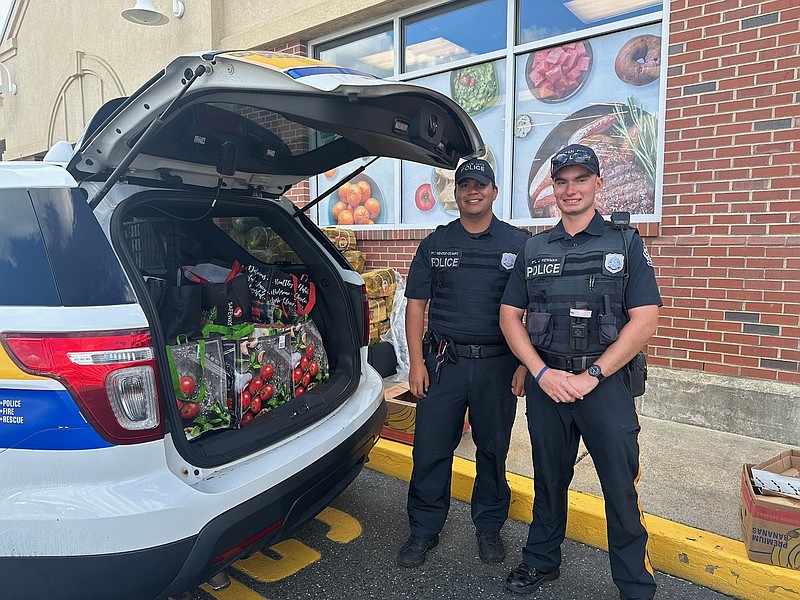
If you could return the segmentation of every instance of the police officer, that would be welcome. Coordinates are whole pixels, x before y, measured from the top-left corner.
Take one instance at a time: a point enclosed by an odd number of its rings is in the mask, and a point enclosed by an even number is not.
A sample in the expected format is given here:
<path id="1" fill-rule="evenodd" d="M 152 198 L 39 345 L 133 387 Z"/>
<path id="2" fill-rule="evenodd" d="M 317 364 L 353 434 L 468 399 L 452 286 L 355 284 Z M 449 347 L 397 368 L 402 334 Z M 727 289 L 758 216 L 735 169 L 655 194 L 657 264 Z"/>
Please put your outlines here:
<path id="1" fill-rule="evenodd" d="M 477 536 L 479 555 L 484 562 L 501 562 L 506 554 L 499 532 L 507 517 L 511 493 L 505 477 L 505 466 L 516 409 L 516 396 L 522 394 L 525 372 L 506 344 L 499 327 L 499 303 L 518 251 L 530 235 L 495 218 L 491 209 L 498 193 L 492 168 L 485 160 L 473 159 L 460 164 L 455 175 L 455 198 L 460 218 L 438 228 L 421 242 L 411 265 L 407 282 L 406 333 L 410 360 L 409 387 L 417 399 L 413 462 L 407 505 L 411 535 L 398 553 L 398 564 L 407 567 L 420 566 L 425 560 L 426 552 L 436 546 L 449 509 L 453 454 L 460 441 L 467 407 L 476 449 L 476 473 L 471 508 Z M 425 309 L 428 304 L 428 331 L 424 332 Z"/>
<path id="2" fill-rule="evenodd" d="M 588 146 L 570 145 L 557 152 L 551 160 L 554 193 L 562 220 L 552 229 L 533 236 L 520 254 L 501 303 L 500 325 L 514 353 L 529 370 L 525 385 L 529 433 L 532 441 L 535 491 L 533 517 L 521 564 L 509 573 L 504 586 L 515 593 L 532 593 L 547 581 L 558 579 L 567 518 L 567 495 L 581 436 L 593 459 L 605 498 L 610 561 L 613 579 L 623 600 L 653 598 L 656 587 L 646 545 L 648 538 L 638 498 L 637 483 L 640 475 L 638 438 L 639 426 L 626 367 L 655 331 L 661 299 L 649 255 L 636 231 L 607 223 L 595 209 L 595 196 L 603 187 L 598 158 Z"/>

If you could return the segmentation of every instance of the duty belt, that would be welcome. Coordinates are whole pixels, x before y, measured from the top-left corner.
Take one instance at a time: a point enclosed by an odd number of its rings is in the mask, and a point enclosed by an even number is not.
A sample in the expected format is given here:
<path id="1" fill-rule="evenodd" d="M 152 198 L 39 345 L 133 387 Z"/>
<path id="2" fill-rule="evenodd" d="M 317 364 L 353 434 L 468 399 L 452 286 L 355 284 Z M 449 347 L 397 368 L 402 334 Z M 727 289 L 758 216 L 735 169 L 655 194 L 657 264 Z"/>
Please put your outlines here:
<path id="1" fill-rule="evenodd" d="M 470 345 L 454 344 L 459 357 L 472 358 L 490 358 L 504 355 L 510 353 L 510 349 L 506 344 L 483 345 Z"/>
<path id="2" fill-rule="evenodd" d="M 579 373 L 585 370 L 601 356 L 600 354 L 584 355 L 573 356 L 554 354 L 543 350 L 537 349 L 538 354 L 547 366 L 554 369 L 562 370 L 574 373 Z"/>

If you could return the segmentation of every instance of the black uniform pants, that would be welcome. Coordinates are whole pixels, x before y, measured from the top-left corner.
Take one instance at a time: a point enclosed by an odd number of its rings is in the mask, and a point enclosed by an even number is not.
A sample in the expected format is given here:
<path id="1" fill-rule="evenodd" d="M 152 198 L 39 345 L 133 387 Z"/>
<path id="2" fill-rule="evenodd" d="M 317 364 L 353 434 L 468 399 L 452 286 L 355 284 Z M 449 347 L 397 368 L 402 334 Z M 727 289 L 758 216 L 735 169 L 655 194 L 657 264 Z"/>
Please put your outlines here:
<path id="1" fill-rule="evenodd" d="M 444 525 L 449 510 L 453 454 L 461 439 L 465 414 L 469 407 L 469 420 L 476 449 L 476 475 L 471 502 L 472 519 L 479 532 L 498 532 L 507 519 L 510 497 L 505 466 L 516 409 L 516 398 L 511 391 L 512 378 L 518 364 L 516 358 L 510 353 L 499 357 L 473 359 L 461 357 L 458 363 L 443 363 L 438 380 L 433 368 L 435 364 L 433 354 L 426 359 L 430 378 L 430 385 L 426 398 L 417 401 L 412 475 L 409 486 L 407 507 L 412 535 L 430 539 L 440 532 Z"/>
<path id="2" fill-rule="evenodd" d="M 604 495 L 611 568 L 614 582 L 625 596 L 633 598 L 652 598 L 656 587 L 646 547 L 648 538 L 639 501 L 637 486 L 640 475 L 638 435 L 640 428 L 634 404 L 621 371 L 607 378 L 585 398 L 574 403 L 556 403 L 544 393 L 530 375 L 526 378 L 527 421 L 532 444 L 534 472 L 534 493 L 533 518 L 523 556 L 524 563 L 547 573 L 560 566 L 561 546 L 566 533 L 568 488 L 573 476 L 579 441 L 582 436 L 595 465 Z"/>

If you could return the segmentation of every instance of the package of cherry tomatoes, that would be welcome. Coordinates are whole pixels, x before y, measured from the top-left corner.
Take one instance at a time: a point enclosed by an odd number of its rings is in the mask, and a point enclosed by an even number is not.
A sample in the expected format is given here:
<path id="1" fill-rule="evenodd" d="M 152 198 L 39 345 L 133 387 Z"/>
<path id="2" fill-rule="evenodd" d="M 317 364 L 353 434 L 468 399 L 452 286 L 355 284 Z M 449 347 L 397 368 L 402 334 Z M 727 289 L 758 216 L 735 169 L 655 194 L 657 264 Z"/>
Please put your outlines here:
<path id="1" fill-rule="evenodd" d="M 287 330 L 276 328 L 256 328 L 248 338 L 235 340 L 234 363 L 233 410 L 238 424 L 243 427 L 258 416 L 275 409 L 289 401 L 292 396 L 292 390 L 290 356 L 290 337 Z"/>
<path id="2" fill-rule="evenodd" d="M 295 397 L 300 396 L 329 378 L 329 363 L 327 354 L 324 347 L 321 334 L 313 321 L 309 319 L 290 328 L 291 334 L 292 351 L 291 355 L 292 381 Z"/>
<path id="3" fill-rule="evenodd" d="M 227 410 L 226 393 L 226 379 L 221 339 L 189 341 L 166 347 L 169 361 L 173 386 L 186 437 L 190 440 L 210 431 L 230 428 L 232 424 L 231 413 Z"/>

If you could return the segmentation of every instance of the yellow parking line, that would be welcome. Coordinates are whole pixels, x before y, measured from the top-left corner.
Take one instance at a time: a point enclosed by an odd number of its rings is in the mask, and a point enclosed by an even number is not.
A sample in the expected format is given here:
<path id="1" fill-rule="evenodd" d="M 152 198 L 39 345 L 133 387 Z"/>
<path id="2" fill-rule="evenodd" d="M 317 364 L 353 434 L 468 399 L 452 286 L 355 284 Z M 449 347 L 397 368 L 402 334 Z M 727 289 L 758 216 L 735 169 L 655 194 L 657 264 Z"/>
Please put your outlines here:
<path id="1" fill-rule="evenodd" d="M 227 589 L 215 591 L 207 584 L 200 585 L 203 590 L 218 600 L 265 600 L 266 597 L 258 593 L 231 577 L 231 584 Z"/>
<path id="2" fill-rule="evenodd" d="M 234 564 L 235 568 L 239 569 L 251 577 L 261 582 L 276 582 L 289 576 L 312 564 L 321 558 L 320 554 L 296 539 L 289 539 L 274 545 L 269 549 L 280 555 L 280 559 L 275 560 L 261 553 L 257 553 L 246 559 L 242 559 Z"/>
<path id="3" fill-rule="evenodd" d="M 326 537 L 331 540 L 343 544 L 348 543 L 360 536 L 363 530 L 359 521 L 346 513 L 335 508 L 327 507 L 315 518 L 331 527 Z"/>

